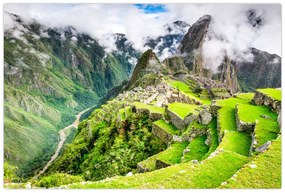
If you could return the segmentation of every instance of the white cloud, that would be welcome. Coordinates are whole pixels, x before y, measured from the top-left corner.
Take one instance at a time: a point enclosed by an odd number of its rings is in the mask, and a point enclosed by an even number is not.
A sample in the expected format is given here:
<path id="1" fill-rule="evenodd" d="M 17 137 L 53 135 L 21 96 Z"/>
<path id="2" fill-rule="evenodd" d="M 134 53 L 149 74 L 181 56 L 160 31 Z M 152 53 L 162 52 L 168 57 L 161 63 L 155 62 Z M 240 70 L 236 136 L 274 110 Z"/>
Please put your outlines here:
<path id="1" fill-rule="evenodd" d="M 80 32 L 84 32 L 99 40 L 99 42 L 110 50 L 115 49 L 114 40 L 107 34 L 118 33 L 124 33 L 135 48 L 145 51 L 144 42 L 147 36 L 154 37 L 165 34 L 163 25 L 178 20 L 184 21 L 192 25 L 197 19 L 206 14 L 212 15 L 215 21 L 211 27 L 214 32 L 223 36 L 228 41 L 221 41 L 215 40 L 207 42 L 204 47 L 204 54 L 208 61 L 211 57 L 220 60 L 220 53 L 226 51 L 230 56 L 238 58 L 246 58 L 250 59 L 246 51 L 250 47 L 254 47 L 271 53 L 275 53 L 281 56 L 281 9 L 280 5 L 275 5 L 265 4 L 261 5 L 241 4 L 166 4 L 168 12 L 152 14 L 146 14 L 131 4 L 5 4 L 3 10 L 21 15 L 27 20 L 34 18 L 44 25 L 52 27 L 60 27 L 68 25 L 72 25 Z M 245 11 L 251 8 L 257 10 L 258 14 L 265 18 L 264 25 L 258 29 L 254 29 L 246 23 Z M 6 29 L 12 25 L 12 20 L 5 16 L 4 21 L 4 28 Z"/>

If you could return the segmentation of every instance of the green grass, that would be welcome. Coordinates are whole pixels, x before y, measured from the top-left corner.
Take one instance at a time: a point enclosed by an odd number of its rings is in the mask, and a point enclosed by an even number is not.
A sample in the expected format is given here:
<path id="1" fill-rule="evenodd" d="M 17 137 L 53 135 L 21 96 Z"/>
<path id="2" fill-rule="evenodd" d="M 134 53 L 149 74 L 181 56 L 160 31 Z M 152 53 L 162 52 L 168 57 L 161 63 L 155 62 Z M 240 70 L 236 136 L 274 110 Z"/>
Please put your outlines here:
<path id="1" fill-rule="evenodd" d="M 211 100 L 209 99 L 203 99 L 199 98 L 198 94 L 194 93 L 192 89 L 186 84 L 180 81 L 172 80 L 168 79 L 170 80 L 167 80 L 167 83 L 171 85 L 173 87 L 177 89 L 184 94 L 189 97 L 189 98 L 194 100 L 203 104 L 211 104 Z"/>
<path id="2" fill-rule="evenodd" d="M 245 104 L 249 103 L 249 100 L 242 99 L 238 98 L 229 98 L 227 99 L 221 100 L 217 100 L 215 104 L 221 107 L 218 111 L 218 121 L 220 128 L 220 135 L 224 133 L 224 131 L 228 130 L 229 131 L 235 131 L 236 129 L 236 125 L 235 108 L 237 104 Z"/>
<path id="3" fill-rule="evenodd" d="M 81 182 L 85 180 L 80 176 L 75 176 L 63 173 L 57 173 L 51 175 L 42 177 L 38 180 L 32 181 L 32 185 L 38 187 L 43 187 L 47 188 L 54 187 L 58 187 L 64 185 L 73 183 L 77 182 Z"/>
<path id="4" fill-rule="evenodd" d="M 223 107 L 228 107 L 235 108 L 237 104 L 241 103 L 244 104 L 249 103 L 250 100 L 246 99 L 236 98 L 227 98 L 229 99 L 217 100 L 215 104 L 218 106 Z"/>
<path id="5" fill-rule="evenodd" d="M 270 188 L 272 189 L 281 188 L 281 137 L 278 137 L 266 151 L 256 156 L 252 161 L 247 164 L 238 172 L 236 174 L 235 180 L 231 179 L 227 181 L 229 183 L 221 188 L 247 188 L 251 189 L 260 188 L 264 189 Z M 255 165 L 255 168 L 251 168 L 250 165 Z"/>
<path id="6" fill-rule="evenodd" d="M 89 182 L 88 184 L 84 184 L 84 185 L 79 183 L 73 184 L 67 188 L 77 188 L 94 189 L 98 188 L 100 189 L 104 188 L 108 189 L 112 189 L 125 188 L 123 189 L 132 188 L 138 188 L 144 185 L 149 184 L 153 184 L 158 183 L 164 179 L 166 179 L 172 176 L 172 175 L 185 170 L 189 168 L 193 164 L 191 163 L 186 163 L 182 164 L 178 164 L 165 168 L 141 174 L 136 174 L 132 176 L 127 177 L 123 176 L 114 177 L 110 179 L 97 182 Z"/>
<path id="7" fill-rule="evenodd" d="M 235 112 L 234 108 L 228 107 L 224 107 L 218 110 L 218 119 L 220 126 L 220 133 L 225 133 L 223 132 L 227 130 L 230 131 L 235 131 L 236 129 L 236 121 Z"/>
<path id="8" fill-rule="evenodd" d="M 163 114 L 164 112 L 164 108 L 157 107 L 155 106 L 149 105 L 139 102 L 134 102 L 133 105 L 135 105 L 136 108 L 143 109 L 148 109 L 150 112 L 155 113 Z"/>
<path id="9" fill-rule="evenodd" d="M 272 112 L 270 108 L 266 106 L 257 106 L 246 104 L 239 104 L 238 107 L 238 111 L 239 119 L 243 121 L 243 122 L 247 122 L 254 123 L 257 119 L 261 119 L 261 117 L 259 116 L 264 115 L 269 116 L 271 119 L 276 120 L 277 118 L 277 114 L 273 112 Z"/>
<path id="10" fill-rule="evenodd" d="M 193 113 L 191 114 L 197 113 L 199 112 L 195 110 L 199 107 L 196 105 L 188 104 L 176 102 L 173 103 L 172 103 L 168 105 L 168 109 L 172 112 L 173 112 L 178 115 L 181 119 L 184 119 L 188 114 Z"/>
<path id="11" fill-rule="evenodd" d="M 157 157 L 163 152 L 156 154 L 139 163 L 140 166 L 141 164 L 141 166 L 149 171 L 154 171 L 156 168 L 156 161 Z"/>
<path id="12" fill-rule="evenodd" d="M 176 127 L 171 124 L 168 123 L 161 119 L 162 120 L 159 120 L 153 123 L 154 124 L 161 128 L 168 133 L 172 135 L 180 134 L 179 133 L 179 132 Z"/>
<path id="13" fill-rule="evenodd" d="M 70 186 L 67 188 L 90 188 L 94 189 L 103 188 L 107 188 L 111 189 L 118 188 L 182 188 L 214 188 L 218 187 L 221 183 L 229 178 L 245 164 L 250 160 L 248 158 L 232 152 L 220 152 L 219 154 L 212 158 L 204 161 L 203 164 L 193 164 L 192 162 L 179 164 L 151 172 L 140 174 L 136 174 L 132 176 L 128 177 L 116 177 L 98 182 L 91 182 L 85 185 L 77 183 Z"/>
<path id="14" fill-rule="evenodd" d="M 246 156 L 248 156 L 252 140 L 250 134 L 244 132 L 232 131 L 227 131 L 225 133 L 221 143 L 220 144 L 218 148 L 219 149 L 224 149 L 230 151 Z"/>
<path id="15" fill-rule="evenodd" d="M 169 148 L 162 152 L 157 158 L 159 160 L 160 160 L 165 163 L 171 165 L 176 164 L 181 162 L 181 158 L 183 153 L 183 150 L 187 147 L 188 143 L 189 142 L 185 142 L 181 143 L 176 143 L 172 144 Z"/>
<path id="16" fill-rule="evenodd" d="M 190 151 L 190 152 L 184 154 L 184 158 L 183 162 L 187 162 L 192 160 L 196 160 L 200 161 L 204 155 L 208 152 L 209 148 L 205 143 L 206 137 L 206 135 L 204 135 L 196 138 L 192 141 L 190 143 L 187 147 Z"/>
<path id="17" fill-rule="evenodd" d="M 280 133 L 280 128 L 277 122 L 277 121 L 268 120 L 264 119 L 259 119 L 261 120 L 258 120 L 256 125 L 255 128 L 255 134 L 256 140 L 257 142 L 256 147 L 258 147 L 262 145 L 268 141 L 269 141 L 273 140 L 277 138 L 279 131 Z"/>
<path id="18" fill-rule="evenodd" d="M 248 100 L 252 100 L 254 96 L 254 93 L 239 93 L 239 95 L 238 93 L 236 97 L 242 99 Z"/>
<path id="19" fill-rule="evenodd" d="M 169 178 L 162 180 L 161 182 L 148 184 L 144 186 L 142 185 L 143 188 L 199 188 L 214 188 L 218 187 L 221 183 L 233 175 L 237 171 L 246 163 L 249 161 L 248 158 L 232 152 L 221 152 L 213 158 L 204 160 L 203 163 L 195 165 L 192 169 L 191 167 L 183 172 L 176 173 Z"/>
<path id="20" fill-rule="evenodd" d="M 282 100 L 282 91 L 279 89 L 269 88 L 265 88 L 267 89 L 257 89 L 257 91 L 258 91 L 268 96 L 269 96 L 274 99 L 280 101 Z"/>

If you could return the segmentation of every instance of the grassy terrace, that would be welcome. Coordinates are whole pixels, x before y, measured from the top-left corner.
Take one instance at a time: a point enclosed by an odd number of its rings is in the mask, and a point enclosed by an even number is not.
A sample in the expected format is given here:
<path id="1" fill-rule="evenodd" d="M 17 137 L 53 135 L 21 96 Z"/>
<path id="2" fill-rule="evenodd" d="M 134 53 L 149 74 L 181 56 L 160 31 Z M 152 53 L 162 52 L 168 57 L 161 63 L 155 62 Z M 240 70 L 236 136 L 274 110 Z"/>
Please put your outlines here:
<path id="1" fill-rule="evenodd" d="M 248 100 L 252 100 L 254 96 L 254 93 L 240 93 L 239 95 L 238 93 L 236 97 L 242 99 Z"/>
<path id="2" fill-rule="evenodd" d="M 149 171 L 154 171 L 156 168 L 156 161 L 157 157 L 163 152 L 156 154 L 139 163 L 140 166 L 141 164 L 141 166 Z"/>
<path id="3" fill-rule="evenodd" d="M 218 187 L 221 183 L 232 176 L 236 172 L 246 163 L 250 160 L 246 157 L 232 152 L 220 152 L 219 154 L 212 158 L 204 160 L 203 163 L 194 165 L 186 170 L 177 173 L 168 178 L 163 180 L 158 183 L 150 183 L 142 187 L 151 188 L 214 188 Z"/>
<path id="4" fill-rule="evenodd" d="M 177 89 L 184 94 L 190 98 L 198 102 L 205 104 L 211 104 L 211 100 L 209 99 L 203 99 L 199 98 L 198 94 L 194 93 L 192 89 L 186 84 L 180 81 L 172 80 L 168 79 L 170 80 L 167 80 L 167 83 L 173 87 Z"/>
<path id="5" fill-rule="evenodd" d="M 277 136 L 280 130 L 280 129 L 277 122 L 277 114 L 271 111 L 269 107 L 263 106 L 256 106 L 245 104 L 239 104 L 238 107 L 238 114 L 240 119 L 244 122 L 247 122 L 254 123 L 256 120 L 255 133 L 257 143 L 256 147 L 258 147 L 268 141 L 276 139 Z M 262 115 L 267 116 L 270 117 L 266 119 L 261 117 Z"/>
<path id="6" fill-rule="evenodd" d="M 88 188 L 92 189 L 97 188 L 115 189 L 120 188 L 140 188 L 140 186 L 148 184 L 153 184 L 158 183 L 163 180 L 168 178 L 174 174 L 184 170 L 189 169 L 192 164 L 193 163 L 185 163 L 183 164 L 175 165 L 165 168 L 141 174 L 136 174 L 132 176 L 126 177 L 124 176 L 114 177 L 110 179 L 97 182 L 91 182 L 88 184 L 84 184 L 77 183 L 70 186 L 67 188 Z"/>
<path id="7" fill-rule="evenodd" d="M 172 112 L 173 112 L 178 115 L 181 119 L 184 119 L 188 114 L 193 113 L 197 113 L 199 112 L 195 110 L 199 107 L 196 105 L 187 104 L 183 103 L 175 102 L 173 103 L 172 103 L 168 105 L 168 109 Z"/>
<path id="8" fill-rule="evenodd" d="M 176 127 L 171 124 L 168 123 L 161 119 L 162 120 L 159 120 L 155 122 L 152 123 L 156 125 L 168 133 L 172 135 L 180 134 L 179 133 L 179 132 Z"/>
<path id="9" fill-rule="evenodd" d="M 257 106 L 246 104 L 239 104 L 238 107 L 238 113 L 240 120 L 244 121 L 242 122 L 248 122 L 253 123 L 257 120 L 262 118 L 260 117 L 263 115 L 265 115 L 269 117 L 273 120 L 276 120 L 277 118 L 277 114 L 273 112 L 272 112 L 270 108 L 266 106 Z"/>
<path id="10" fill-rule="evenodd" d="M 244 132 L 232 131 L 226 131 L 223 138 L 218 148 L 221 149 L 228 150 L 242 155 L 247 156 L 249 155 L 249 152 L 252 140 L 250 134 Z"/>
<path id="11" fill-rule="evenodd" d="M 238 98 L 228 98 L 230 99 L 221 100 L 217 100 L 215 104 L 221 107 L 218 111 L 218 121 L 220 125 L 220 133 L 224 133 L 225 130 L 231 131 L 235 131 L 236 129 L 235 110 L 236 105 L 242 103 L 249 103 L 249 100 L 246 100 Z"/>
<path id="12" fill-rule="evenodd" d="M 236 173 L 237 177 L 233 181 L 232 179 L 228 180 L 228 184 L 222 187 L 223 188 L 277 188 L 281 188 L 281 137 L 278 137 L 272 144 L 267 151 L 258 155 L 250 162 L 243 167 L 240 171 Z"/>
<path id="13" fill-rule="evenodd" d="M 181 143 L 176 143 L 172 144 L 169 148 L 162 152 L 157 158 L 159 160 L 167 164 L 171 165 L 175 164 L 180 163 L 183 152 L 183 150 L 187 147 L 188 143 L 189 142 L 185 142 Z"/>
<path id="14" fill-rule="evenodd" d="M 184 159 L 183 162 L 187 162 L 192 160 L 196 160 L 200 161 L 204 155 L 208 152 L 209 148 L 205 143 L 206 137 L 206 135 L 204 135 L 196 138 L 192 141 L 190 143 L 187 148 L 191 151 L 189 152 L 184 155 Z"/>
<path id="15" fill-rule="evenodd" d="M 236 172 L 245 164 L 250 160 L 246 157 L 232 152 L 221 152 L 213 158 L 207 159 L 200 164 L 194 164 L 191 162 L 179 164 L 151 172 L 140 174 L 136 174 L 132 176 L 126 177 L 122 176 L 109 179 L 97 182 L 92 182 L 83 185 L 79 183 L 69 186 L 69 188 L 128 188 L 214 188 L 219 187 L 222 182 L 228 179 Z"/>
<path id="16" fill-rule="evenodd" d="M 264 89 L 258 89 L 256 90 L 276 100 L 281 101 L 282 99 L 282 93 L 280 89 L 268 88 Z"/>
<path id="17" fill-rule="evenodd" d="M 155 106 L 149 105 L 139 102 L 134 102 L 133 104 L 136 108 L 141 109 L 148 109 L 150 112 L 155 113 L 163 114 L 164 112 L 164 108 L 157 107 Z"/>

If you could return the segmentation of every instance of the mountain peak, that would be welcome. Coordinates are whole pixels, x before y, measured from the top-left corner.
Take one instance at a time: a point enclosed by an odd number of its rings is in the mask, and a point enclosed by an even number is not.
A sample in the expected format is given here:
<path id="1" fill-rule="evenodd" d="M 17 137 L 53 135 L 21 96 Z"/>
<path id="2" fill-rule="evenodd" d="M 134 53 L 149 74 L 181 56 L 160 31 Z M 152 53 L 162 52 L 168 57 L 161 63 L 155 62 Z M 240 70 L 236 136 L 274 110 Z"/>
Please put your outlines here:
<path id="1" fill-rule="evenodd" d="M 138 61 L 138 62 L 134 70 L 131 78 L 128 85 L 128 88 L 131 88 L 135 86 L 139 86 L 137 85 L 140 81 L 140 79 L 142 79 L 144 75 L 148 74 L 152 74 L 160 72 L 161 66 L 161 64 L 155 53 L 154 53 L 152 49 L 150 49 L 145 52 L 142 55 Z"/>

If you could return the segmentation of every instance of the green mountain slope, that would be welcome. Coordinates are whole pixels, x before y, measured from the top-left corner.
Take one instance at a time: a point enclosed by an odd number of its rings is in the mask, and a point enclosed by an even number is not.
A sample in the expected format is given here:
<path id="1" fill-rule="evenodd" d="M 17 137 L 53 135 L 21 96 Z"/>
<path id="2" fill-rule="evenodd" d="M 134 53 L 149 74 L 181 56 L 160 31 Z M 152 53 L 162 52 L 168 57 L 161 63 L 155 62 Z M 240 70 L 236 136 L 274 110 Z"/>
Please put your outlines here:
<path id="1" fill-rule="evenodd" d="M 119 85 L 128 79 L 133 68 L 131 63 L 118 52 L 106 53 L 103 48 L 97 41 L 86 34 L 79 33 L 73 27 L 68 27 L 61 29 L 53 28 L 55 29 L 48 28 L 35 22 L 29 23 L 22 21 L 20 17 L 12 14 L 7 15 L 12 18 L 14 27 L 5 30 L 4 43 L 4 79 L 5 121 L 4 119 L 5 133 L 4 148 L 5 160 L 11 164 L 19 167 L 19 174 L 24 176 L 31 175 L 46 162 L 55 149 L 58 138 L 57 131 L 67 125 L 73 122 L 77 113 L 86 108 L 94 105 L 114 87 Z"/>

